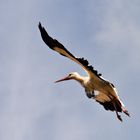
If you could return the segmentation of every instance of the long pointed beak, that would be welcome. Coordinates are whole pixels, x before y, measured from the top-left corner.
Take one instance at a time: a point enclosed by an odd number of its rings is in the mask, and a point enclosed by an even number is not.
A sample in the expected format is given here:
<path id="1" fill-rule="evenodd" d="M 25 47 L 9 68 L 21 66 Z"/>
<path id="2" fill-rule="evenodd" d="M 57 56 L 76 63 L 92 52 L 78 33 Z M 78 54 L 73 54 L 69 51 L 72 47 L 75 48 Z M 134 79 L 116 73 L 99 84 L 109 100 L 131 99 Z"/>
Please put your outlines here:
<path id="1" fill-rule="evenodd" d="M 55 81 L 55 83 L 61 82 L 66 80 L 70 80 L 69 76 L 66 77 L 59 80 Z"/>

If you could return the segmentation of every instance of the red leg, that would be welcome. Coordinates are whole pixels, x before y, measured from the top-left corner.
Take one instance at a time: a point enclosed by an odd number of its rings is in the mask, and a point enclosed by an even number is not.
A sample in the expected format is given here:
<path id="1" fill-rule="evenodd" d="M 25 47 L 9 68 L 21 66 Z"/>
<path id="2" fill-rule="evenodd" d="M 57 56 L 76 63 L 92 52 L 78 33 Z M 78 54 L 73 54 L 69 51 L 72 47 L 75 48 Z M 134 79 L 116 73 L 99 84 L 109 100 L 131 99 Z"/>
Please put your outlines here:
<path id="1" fill-rule="evenodd" d="M 121 117 L 118 113 L 117 109 L 114 103 L 113 104 L 113 105 L 115 109 L 116 114 L 118 119 L 122 122 L 122 118 Z"/>

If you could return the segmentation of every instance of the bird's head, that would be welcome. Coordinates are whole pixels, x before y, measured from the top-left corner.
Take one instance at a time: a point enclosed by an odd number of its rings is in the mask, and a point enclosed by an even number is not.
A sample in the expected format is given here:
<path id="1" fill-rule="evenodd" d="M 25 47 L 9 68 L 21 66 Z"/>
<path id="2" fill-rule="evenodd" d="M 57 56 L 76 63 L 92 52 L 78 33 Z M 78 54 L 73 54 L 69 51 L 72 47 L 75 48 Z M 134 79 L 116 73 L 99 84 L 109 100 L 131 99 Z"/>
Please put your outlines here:
<path id="1" fill-rule="evenodd" d="M 69 73 L 68 76 L 65 77 L 59 80 L 55 81 L 55 83 L 61 82 L 64 81 L 73 79 L 77 79 L 80 75 L 76 72 L 71 72 L 73 73 Z"/>

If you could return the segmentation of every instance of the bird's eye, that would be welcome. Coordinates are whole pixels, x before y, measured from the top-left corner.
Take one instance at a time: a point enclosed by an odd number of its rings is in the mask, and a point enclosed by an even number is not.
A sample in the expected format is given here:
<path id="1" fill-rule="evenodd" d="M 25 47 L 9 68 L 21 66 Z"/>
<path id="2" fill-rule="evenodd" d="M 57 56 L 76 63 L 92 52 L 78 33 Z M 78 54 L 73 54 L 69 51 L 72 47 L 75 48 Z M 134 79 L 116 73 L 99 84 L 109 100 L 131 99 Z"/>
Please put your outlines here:
<path id="1" fill-rule="evenodd" d="M 69 74 L 69 76 L 72 76 L 72 74 Z"/>

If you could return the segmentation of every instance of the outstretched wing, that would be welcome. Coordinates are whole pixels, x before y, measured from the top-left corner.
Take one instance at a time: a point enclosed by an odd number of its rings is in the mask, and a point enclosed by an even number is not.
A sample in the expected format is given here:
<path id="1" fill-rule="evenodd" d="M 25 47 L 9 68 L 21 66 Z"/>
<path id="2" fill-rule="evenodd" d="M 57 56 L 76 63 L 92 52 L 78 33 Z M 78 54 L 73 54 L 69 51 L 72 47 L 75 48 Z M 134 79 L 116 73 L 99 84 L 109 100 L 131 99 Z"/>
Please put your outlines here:
<path id="1" fill-rule="evenodd" d="M 82 66 L 82 67 L 90 77 L 95 77 L 100 78 L 101 74 L 98 73 L 96 69 L 95 71 L 94 69 L 90 64 L 89 66 L 89 62 L 83 58 L 77 58 L 72 54 L 59 42 L 55 39 L 54 39 L 48 35 L 48 34 L 44 27 L 43 28 L 40 22 L 38 26 L 43 40 L 49 48 L 57 52 L 66 57 L 67 57 L 77 63 L 81 66 Z"/>

